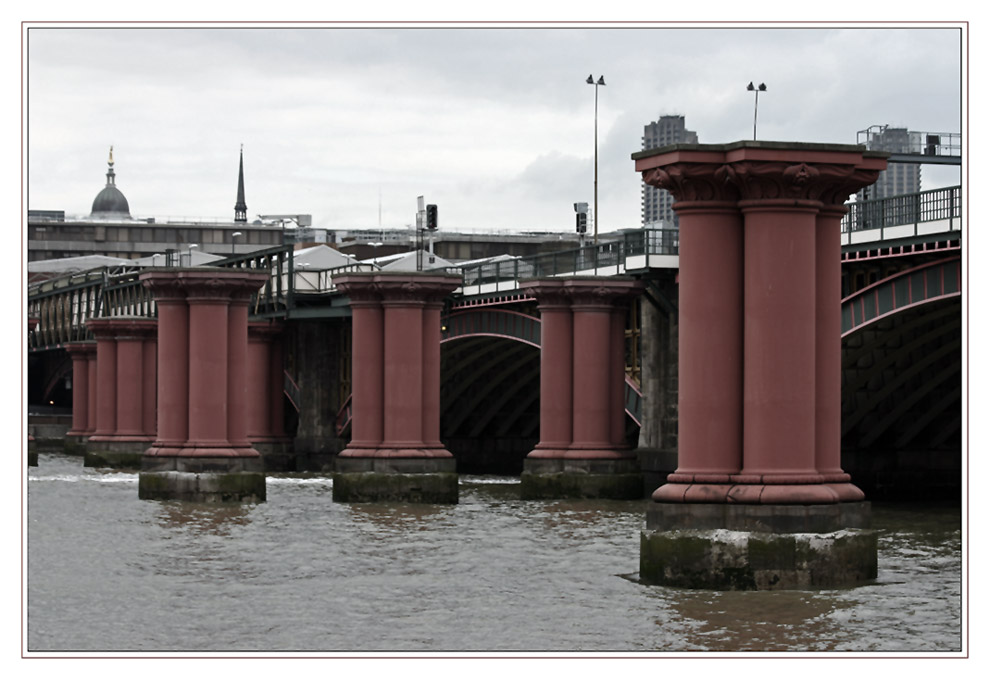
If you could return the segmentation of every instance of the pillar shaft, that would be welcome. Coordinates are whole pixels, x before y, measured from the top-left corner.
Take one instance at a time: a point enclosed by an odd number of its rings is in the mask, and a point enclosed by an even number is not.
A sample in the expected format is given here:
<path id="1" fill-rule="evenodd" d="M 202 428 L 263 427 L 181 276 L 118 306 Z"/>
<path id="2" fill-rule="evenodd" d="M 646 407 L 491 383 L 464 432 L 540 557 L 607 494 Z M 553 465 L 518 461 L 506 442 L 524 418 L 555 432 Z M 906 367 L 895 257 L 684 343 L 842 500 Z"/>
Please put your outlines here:
<path id="1" fill-rule="evenodd" d="M 227 401 L 228 405 L 227 418 L 227 440 L 233 447 L 247 447 L 251 445 L 248 439 L 248 420 L 249 396 L 247 375 L 248 371 L 248 299 L 244 295 L 233 297 L 228 309 L 227 346 Z M 267 406 L 267 398 L 255 396 Z"/>
<path id="2" fill-rule="evenodd" d="M 67 436 L 84 436 L 88 433 L 89 405 L 89 358 L 95 349 L 92 343 L 75 343 L 66 345 L 66 349 L 70 355 L 72 360 L 73 379 L 72 386 L 72 428 L 67 432 Z"/>
<path id="3" fill-rule="evenodd" d="M 678 466 L 675 474 L 713 481 L 728 480 L 727 475 L 736 473 L 742 468 L 743 321 L 742 306 L 743 256 L 742 220 L 733 203 L 678 203 L 680 224 L 678 414 Z"/>
<path id="4" fill-rule="evenodd" d="M 144 371 L 143 339 L 140 335 L 117 336 L 117 386 L 116 435 L 140 436 L 144 435 L 143 417 Z"/>
<path id="5" fill-rule="evenodd" d="M 228 333 L 227 304 L 223 299 L 211 298 L 189 298 L 189 379 L 188 404 L 189 442 L 197 446 L 220 446 L 227 442 L 228 380 Z"/>
<path id="6" fill-rule="evenodd" d="M 608 371 L 608 375 L 610 395 L 609 414 L 610 418 L 610 447 L 616 449 L 629 448 L 626 439 L 625 393 L 626 363 L 625 351 L 626 347 L 626 325 L 628 308 L 624 303 L 611 311 L 610 348 L 610 365 Z"/>
<path id="7" fill-rule="evenodd" d="M 536 447 L 537 451 L 553 452 L 566 450 L 573 440 L 573 356 L 573 318 L 569 302 L 562 290 L 562 282 L 543 282 L 537 293 L 541 320 L 540 387 L 540 440 Z"/>
<path id="8" fill-rule="evenodd" d="M 96 411 L 96 428 L 92 436 L 97 437 L 111 436 L 116 432 L 117 412 L 117 349 L 115 339 L 111 336 L 97 336 L 97 388 Z"/>
<path id="9" fill-rule="evenodd" d="M 807 202 L 743 201 L 745 219 L 744 328 L 744 436 L 743 441 L 744 475 L 815 475 L 815 391 L 816 299 L 815 272 L 816 215 L 820 206 Z"/>
<path id="10" fill-rule="evenodd" d="M 423 428 L 424 357 L 423 352 L 423 303 L 414 301 L 384 301 L 384 434 L 383 447 L 397 449 L 416 449 L 424 447 Z"/>
<path id="11" fill-rule="evenodd" d="M 440 439 L 440 427 L 441 351 L 441 321 L 442 303 L 432 301 L 426 303 L 423 309 L 423 324 L 422 347 L 423 356 L 422 427 L 422 438 L 426 448 L 441 448 L 443 445 Z"/>
<path id="12" fill-rule="evenodd" d="M 841 470 L 841 231 L 840 222 L 847 209 L 843 207 L 825 205 L 818 215 L 816 225 L 816 342 L 815 365 L 816 405 L 816 439 L 815 468 L 828 481 L 847 482 L 850 476 Z"/>
<path id="13" fill-rule="evenodd" d="M 611 307 L 602 303 L 585 302 L 572 305 L 573 317 L 573 394 L 573 439 L 570 449 L 611 449 L 611 421 L 612 396 L 610 387 L 613 364 L 611 353 Z"/>
<path id="14" fill-rule="evenodd" d="M 157 432 L 157 380 L 158 376 L 157 365 L 157 340 L 153 337 L 148 337 L 142 342 L 143 363 L 144 367 L 143 374 L 143 383 L 142 403 L 143 407 L 142 420 L 142 429 L 144 434 L 151 437 L 155 437 Z"/>
<path id="15" fill-rule="evenodd" d="M 189 384 L 188 309 L 184 298 L 166 297 L 163 291 L 156 299 L 159 322 L 157 349 L 157 360 L 161 370 L 158 377 L 157 408 L 157 432 L 155 447 L 181 447 L 188 438 L 188 398 Z"/>
<path id="16" fill-rule="evenodd" d="M 95 347 L 87 355 L 87 421 L 85 430 L 87 435 L 91 435 L 96 429 L 96 418 L 97 388 L 99 380 L 98 375 L 97 353 Z"/>
<path id="17" fill-rule="evenodd" d="M 352 437 L 348 449 L 378 449 L 384 438 L 384 313 L 379 301 L 375 299 L 356 300 L 352 292 L 352 423 L 351 427 Z"/>

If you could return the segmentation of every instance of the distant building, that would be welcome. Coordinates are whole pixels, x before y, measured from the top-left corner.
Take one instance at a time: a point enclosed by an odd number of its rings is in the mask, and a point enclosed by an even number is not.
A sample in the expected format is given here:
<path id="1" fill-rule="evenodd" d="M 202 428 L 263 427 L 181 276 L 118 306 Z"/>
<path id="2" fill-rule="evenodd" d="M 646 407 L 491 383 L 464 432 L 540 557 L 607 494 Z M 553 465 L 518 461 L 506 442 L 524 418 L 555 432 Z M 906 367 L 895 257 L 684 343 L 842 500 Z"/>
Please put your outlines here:
<path id="1" fill-rule="evenodd" d="M 886 198 L 901 195 L 921 192 L 921 165 L 917 163 L 897 163 L 888 163 L 887 169 L 881 173 L 874 184 L 857 192 L 857 201 Z M 904 128 L 892 128 L 888 126 L 874 126 L 860 133 L 861 137 L 865 135 L 866 149 L 899 153 L 919 153 L 922 142 L 914 137 L 919 137 L 921 133 L 913 133 Z"/>
<path id="2" fill-rule="evenodd" d="M 238 174 L 237 196 L 233 221 L 165 218 L 132 218 L 128 201 L 116 184 L 113 151 L 111 146 L 105 186 L 94 199 L 90 215 L 82 217 L 66 216 L 64 210 L 28 210 L 28 262 L 99 255 L 130 260 L 162 255 L 169 251 L 188 255 L 193 248 L 203 253 L 225 256 L 280 245 L 284 237 L 283 225 L 258 222 L 247 223 L 247 208 L 244 196 L 243 155 L 242 150 Z"/>
<path id="3" fill-rule="evenodd" d="M 663 115 L 656 121 L 645 126 L 642 141 L 642 150 L 648 150 L 680 143 L 698 144 L 698 133 L 686 129 L 684 115 Z M 643 227 L 678 226 L 677 214 L 672 210 L 673 198 L 670 192 L 642 183 L 642 223 Z"/>

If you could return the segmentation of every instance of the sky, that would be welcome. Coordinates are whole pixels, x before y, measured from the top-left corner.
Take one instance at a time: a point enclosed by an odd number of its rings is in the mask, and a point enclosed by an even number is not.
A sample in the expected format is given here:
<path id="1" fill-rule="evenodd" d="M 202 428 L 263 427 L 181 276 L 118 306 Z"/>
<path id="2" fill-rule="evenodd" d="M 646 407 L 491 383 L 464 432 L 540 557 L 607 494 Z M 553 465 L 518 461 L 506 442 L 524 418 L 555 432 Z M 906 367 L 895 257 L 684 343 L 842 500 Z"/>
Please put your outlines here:
<path id="1" fill-rule="evenodd" d="M 758 101 L 757 138 L 775 141 L 857 143 L 857 132 L 878 124 L 930 132 L 962 131 L 961 31 L 955 26 L 852 24 L 774 27 L 663 27 L 649 24 L 615 27 L 338 27 L 147 25 L 121 27 L 38 25 L 26 31 L 26 105 L 27 207 L 85 216 L 105 182 L 109 149 L 112 144 L 117 182 L 135 217 L 233 219 L 239 154 L 243 145 L 247 215 L 312 214 L 313 226 L 343 230 L 414 225 L 418 195 L 438 206 L 440 229 L 571 231 L 574 227 L 573 202 L 594 203 L 596 89 L 599 231 L 640 226 L 641 182 L 630 156 L 641 149 L 643 126 L 665 114 L 682 115 L 703 144 L 753 139 L 755 96 L 745 88 L 750 81 L 767 84 Z M 959 169 L 924 166 L 922 188 L 959 184 Z M 589 73 L 607 84 L 597 88 L 586 83 Z"/>

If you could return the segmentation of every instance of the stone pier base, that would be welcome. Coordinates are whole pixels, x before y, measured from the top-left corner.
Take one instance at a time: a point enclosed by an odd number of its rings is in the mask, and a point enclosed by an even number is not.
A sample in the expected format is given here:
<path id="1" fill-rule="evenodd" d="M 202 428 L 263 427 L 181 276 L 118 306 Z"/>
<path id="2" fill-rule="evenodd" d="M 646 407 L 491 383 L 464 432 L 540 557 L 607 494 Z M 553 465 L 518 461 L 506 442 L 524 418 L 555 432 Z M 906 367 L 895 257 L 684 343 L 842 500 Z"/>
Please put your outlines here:
<path id="1" fill-rule="evenodd" d="M 296 462 L 291 440 L 286 438 L 279 440 L 252 440 L 252 447 L 260 453 L 264 462 L 264 471 L 269 472 L 292 472 L 297 470 Z"/>
<path id="2" fill-rule="evenodd" d="M 62 443 L 64 453 L 70 455 L 81 455 L 85 457 L 87 446 L 88 435 L 76 435 L 66 434 Z"/>
<path id="3" fill-rule="evenodd" d="M 153 440 L 146 438 L 133 441 L 95 441 L 91 439 L 84 445 L 84 456 L 83 463 L 84 467 L 90 467 L 141 470 L 144 453 Z"/>
<path id="4" fill-rule="evenodd" d="M 266 501 L 266 483 L 261 456 L 245 457 L 218 457 L 144 456 L 139 478 L 138 498 L 149 500 L 177 500 L 199 502 L 237 502 L 256 503 Z"/>
<path id="5" fill-rule="evenodd" d="M 678 587 L 723 590 L 766 590 L 846 587 L 870 581 L 877 576 L 877 533 L 870 529 L 870 507 L 867 501 L 814 506 L 794 505 L 689 504 L 656 503 L 647 512 L 647 529 L 641 534 L 640 579 L 646 583 Z"/>
<path id="6" fill-rule="evenodd" d="M 29 437 L 27 444 L 27 454 L 28 466 L 38 466 L 38 453 L 37 446 L 33 438 Z"/>
<path id="7" fill-rule="evenodd" d="M 335 462 L 335 470 L 333 476 L 333 501 L 338 502 L 399 502 L 456 504 L 459 498 L 456 462 L 453 458 L 400 458 L 378 457 L 372 458 L 338 457 Z"/>
<path id="8" fill-rule="evenodd" d="M 636 460 L 627 458 L 615 459 L 529 458 L 524 460 L 524 470 L 521 476 L 521 499 L 528 500 L 571 498 L 594 498 L 628 500 L 643 498 L 644 480 Z"/>

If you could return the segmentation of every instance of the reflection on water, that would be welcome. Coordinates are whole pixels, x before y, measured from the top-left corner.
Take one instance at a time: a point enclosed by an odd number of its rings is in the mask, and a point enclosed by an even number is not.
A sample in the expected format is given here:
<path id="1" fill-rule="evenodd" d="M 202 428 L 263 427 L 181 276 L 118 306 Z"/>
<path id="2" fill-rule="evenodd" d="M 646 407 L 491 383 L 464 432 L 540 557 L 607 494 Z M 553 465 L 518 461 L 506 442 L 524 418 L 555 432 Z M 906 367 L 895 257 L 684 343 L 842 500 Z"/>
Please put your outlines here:
<path id="1" fill-rule="evenodd" d="M 646 501 L 521 501 L 518 478 L 461 477 L 461 502 L 453 507 L 400 504 L 334 504 L 330 478 L 311 475 L 269 477 L 267 504 L 226 506 L 138 500 L 137 475 L 84 469 L 79 458 L 42 454 L 39 467 L 30 469 L 28 487 L 28 650 L 33 651 L 413 651 L 816 652 L 945 652 L 961 649 L 961 526 L 958 506 L 876 506 L 873 520 L 880 533 L 880 575 L 873 585 L 829 591 L 751 592 L 693 591 L 638 584 L 639 536 L 645 524 Z"/>

